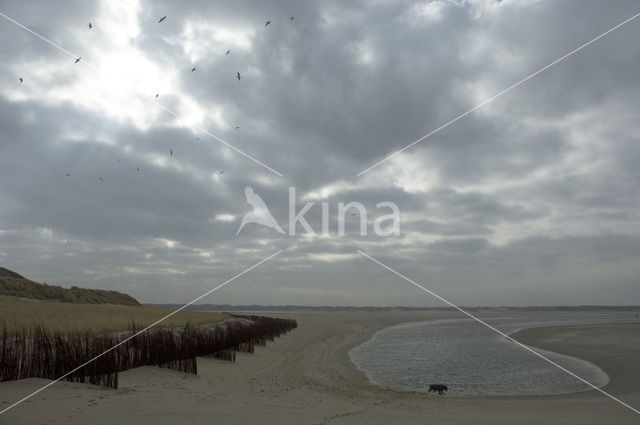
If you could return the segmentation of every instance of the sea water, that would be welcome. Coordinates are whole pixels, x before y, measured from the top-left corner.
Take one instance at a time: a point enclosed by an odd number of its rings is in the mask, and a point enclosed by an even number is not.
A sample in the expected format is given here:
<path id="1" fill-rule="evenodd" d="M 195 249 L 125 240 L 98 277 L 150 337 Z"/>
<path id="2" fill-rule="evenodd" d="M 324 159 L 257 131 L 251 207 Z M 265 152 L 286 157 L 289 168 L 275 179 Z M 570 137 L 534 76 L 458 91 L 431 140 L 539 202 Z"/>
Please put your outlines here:
<path id="1" fill-rule="evenodd" d="M 448 319 L 404 324 L 379 331 L 367 342 L 350 351 L 351 359 L 367 376 L 375 384 L 403 390 L 426 392 L 430 384 L 441 383 L 448 385 L 450 395 L 536 395 L 578 392 L 591 389 L 587 384 L 554 366 L 501 335 L 472 319 Z M 525 328 L 545 326 L 577 324 L 608 323 L 635 320 L 635 312 L 544 312 L 492 314 L 481 319 L 506 334 Z M 606 385 L 608 381 L 607 374 L 593 364 L 583 360 L 539 349 L 534 350 L 598 387 Z"/>

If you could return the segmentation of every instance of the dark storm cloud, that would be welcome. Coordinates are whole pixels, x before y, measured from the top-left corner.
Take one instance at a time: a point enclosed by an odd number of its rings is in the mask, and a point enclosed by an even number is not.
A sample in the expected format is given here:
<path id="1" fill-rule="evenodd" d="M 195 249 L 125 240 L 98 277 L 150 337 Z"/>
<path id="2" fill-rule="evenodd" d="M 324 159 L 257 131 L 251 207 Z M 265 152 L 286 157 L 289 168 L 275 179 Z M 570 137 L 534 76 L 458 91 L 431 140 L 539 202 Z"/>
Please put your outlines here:
<path id="1" fill-rule="evenodd" d="M 105 77 L 3 19 L 0 27 L 0 263 L 41 281 L 120 289 L 148 302 L 187 301 L 281 248 L 286 251 L 207 302 L 251 304 L 432 304 L 354 252 L 358 247 L 464 304 L 632 303 L 639 295 L 633 284 L 638 237 L 638 88 L 635 75 L 640 59 L 637 22 L 632 22 L 360 178 L 355 174 L 636 13 L 634 2 L 380 2 L 204 2 L 85 2 L 65 3 L 0 1 L 0 10 L 94 64 L 129 51 L 131 63 L 118 64 L 135 74 L 138 66 L 152 71 L 131 89 L 146 90 L 115 105 L 92 101 L 94 95 L 109 95 L 119 87 L 98 87 Z M 321 202 L 330 203 L 330 236 L 307 236 L 299 225 L 296 238 L 250 223 L 235 237 L 242 216 L 251 210 L 242 191 L 249 185 L 263 198 L 277 222 L 288 232 L 288 186 L 296 186 L 296 212 L 308 201 L 316 204 L 305 217 L 316 232 L 321 232 Z M 401 236 L 388 238 L 372 235 L 378 202 L 394 201 L 401 210 Z M 203 127 L 285 175 L 280 178 L 179 120 L 201 111 Z M 338 202 L 361 201 L 367 208 L 368 236 L 359 235 L 359 215 L 346 215 L 346 237 L 338 237 Z M 131 110 L 135 96 L 151 99 L 158 92 L 160 103 L 178 111 L 179 119 L 148 104 Z"/>

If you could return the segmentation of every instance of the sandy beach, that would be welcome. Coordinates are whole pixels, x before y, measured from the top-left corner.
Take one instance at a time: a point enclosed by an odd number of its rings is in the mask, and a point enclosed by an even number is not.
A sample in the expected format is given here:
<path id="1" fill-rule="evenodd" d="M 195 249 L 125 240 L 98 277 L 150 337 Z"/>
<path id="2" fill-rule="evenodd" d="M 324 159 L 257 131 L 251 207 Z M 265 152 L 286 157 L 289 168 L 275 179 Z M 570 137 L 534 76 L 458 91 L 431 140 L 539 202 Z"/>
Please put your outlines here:
<path id="1" fill-rule="evenodd" d="M 257 350 L 255 354 L 240 354 L 235 363 L 206 358 L 198 358 L 198 376 L 154 367 L 144 367 L 120 373 L 120 387 L 116 390 L 65 382 L 59 382 L 1 416 L 0 424 L 183 424 L 367 424 L 633 424 L 640 423 L 640 416 L 597 391 L 555 396 L 515 397 L 452 397 L 402 392 L 372 385 L 348 358 L 349 350 L 370 338 L 377 330 L 400 323 L 431 319 L 461 317 L 455 312 L 287 312 L 270 316 L 295 318 L 299 325 L 298 329 Z M 524 343 L 591 361 L 605 371 L 611 379 L 605 390 L 635 408 L 640 407 L 640 324 L 615 324 L 609 325 L 570 326 L 529 329 L 518 332 L 515 337 Z M 0 383 L 0 406 L 6 406 L 49 382 L 42 378 Z"/>

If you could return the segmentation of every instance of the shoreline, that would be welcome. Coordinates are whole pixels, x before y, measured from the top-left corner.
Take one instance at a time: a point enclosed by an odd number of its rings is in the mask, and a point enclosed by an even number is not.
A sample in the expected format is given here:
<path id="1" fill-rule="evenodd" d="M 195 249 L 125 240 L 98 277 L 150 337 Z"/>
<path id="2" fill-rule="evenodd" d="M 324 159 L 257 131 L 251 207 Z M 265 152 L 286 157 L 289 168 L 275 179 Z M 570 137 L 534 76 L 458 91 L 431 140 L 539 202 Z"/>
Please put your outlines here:
<path id="1" fill-rule="evenodd" d="M 602 373 L 606 378 L 607 383 L 596 388 L 603 389 L 611 384 L 611 376 L 602 367 L 590 360 L 585 358 L 570 355 L 557 351 L 533 345 L 537 340 L 533 339 L 531 344 L 520 341 L 516 336 L 525 338 L 529 335 L 524 331 L 533 330 L 539 330 L 543 333 L 566 327 L 581 326 L 592 326 L 605 325 L 596 323 L 587 325 L 580 324 L 570 325 L 553 325 L 522 327 L 507 333 L 508 336 L 528 347 L 540 351 L 544 351 L 553 355 L 585 363 L 594 368 L 597 369 L 597 373 Z M 469 318 L 464 317 L 462 318 L 431 318 L 424 320 L 398 323 L 375 330 L 371 334 L 369 338 L 355 345 L 347 350 L 346 354 L 349 360 L 357 371 L 361 372 L 367 382 L 380 388 L 398 392 L 402 392 L 420 394 L 424 394 L 424 391 L 396 388 L 377 383 L 368 375 L 367 371 L 360 367 L 353 359 L 351 354 L 354 349 L 374 339 L 378 333 L 400 326 L 445 320 L 473 320 Z M 460 398 L 473 397 L 484 398 L 507 397 L 538 397 L 559 396 L 584 393 L 585 392 L 595 390 L 591 386 L 582 390 L 559 393 L 535 394 L 482 395 L 449 395 L 449 398 Z M 618 325 L 628 324 L 630 322 L 613 322 L 606 325 Z M 568 379 L 571 376 L 567 374 Z M 550 356 L 540 353 L 548 357 Z"/>
<path id="2" fill-rule="evenodd" d="M 403 323 L 461 317 L 451 312 L 348 312 L 278 313 L 270 312 L 264 315 L 297 319 L 298 328 L 257 349 L 255 354 L 239 353 L 236 363 L 198 357 L 198 376 L 155 367 L 143 367 L 121 372 L 119 390 L 113 390 L 61 381 L 0 417 L 0 424 L 127 424 L 187 423 L 204 424 L 221 422 L 231 425 L 253 423 L 288 425 L 352 424 L 385 425 L 390 423 L 415 424 L 436 421 L 442 425 L 502 423 L 516 425 L 536 423 L 625 424 L 637 423 L 638 415 L 594 390 L 555 396 L 474 396 L 454 397 L 395 390 L 372 384 L 349 358 L 348 351 L 369 339 L 379 330 Z M 553 351 L 593 362 L 611 377 L 611 391 L 631 406 L 640 406 L 640 342 L 629 341 L 629 335 L 636 339 L 640 326 L 610 325 L 603 331 L 569 329 L 584 345 L 577 348 L 585 352 L 583 357 L 564 350 L 577 344 L 570 335 L 563 335 L 567 327 L 542 331 L 535 327 L 536 335 L 518 335 L 518 340 L 538 347 L 532 340 L 553 345 Z M 0 383 L 0 409 L 5 400 L 13 402 L 51 381 L 39 378 Z M 610 362 L 615 370 L 628 375 L 628 384 L 616 384 L 616 374 L 609 374 Z M 590 356 L 606 358 L 610 354 L 607 365 L 592 360 Z M 619 352 L 611 353 L 608 345 L 613 342 L 619 345 Z M 608 340 L 599 340 L 600 333 L 608 334 Z M 588 329 L 599 325 L 578 325 Z"/>
<path id="3" fill-rule="evenodd" d="M 631 362 L 621 367 L 620 363 L 612 360 L 622 353 L 613 340 L 604 352 L 602 348 L 598 348 L 593 344 L 585 343 L 585 336 L 596 337 L 601 341 L 615 339 L 614 333 L 620 329 L 633 328 L 637 329 L 636 335 L 640 335 L 640 323 L 624 322 L 612 324 L 576 325 L 552 326 L 522 329 L 514 333 L 512 337 L 523 344 L 551 351 L 585 360 L 597 366 L 609 376 L 609 382 L 600 389 L 610 392 L 623 393 L 636 391 L 640 383 L 639 379 L 640 367 L 637 363 Z M 636 336 L 635 348 L 640 350 L 640 339 Z"/>

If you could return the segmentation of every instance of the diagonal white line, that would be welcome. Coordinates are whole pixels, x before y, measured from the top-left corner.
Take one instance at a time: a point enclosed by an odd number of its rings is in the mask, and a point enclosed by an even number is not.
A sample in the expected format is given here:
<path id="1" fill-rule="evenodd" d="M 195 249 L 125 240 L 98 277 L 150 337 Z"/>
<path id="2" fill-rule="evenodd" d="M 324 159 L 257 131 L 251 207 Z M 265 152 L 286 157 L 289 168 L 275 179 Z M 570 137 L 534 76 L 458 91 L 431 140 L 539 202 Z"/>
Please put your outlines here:
<path id="1" fill-rule="evenodd" d="M 586 47 L 638 17 L 640 14 L 639 12 L 631 17 L 566 54 L 540 69 L 477 105 L 425 135 L 406 146 L 383 159 L 366 169 L 355 175 L 358 177 L 362 175 L 399 154 L 442 130 L 455 122 L 485 105 L 532 78 Z"/>
<path id="2" fill-rule="evenodd" d="M 362 251 L 358 249 L 356 251 L 363 256 L 379 265 L 410 283 L 435 297 L 471 318 L 530 352 L 541 358 L 547 362 L 560 369 L 598 391 L 636 413 L 640 415 L 640 411 L 627 404 L 584 379 L 529 347 L 517 341 L 508 335 L 468 312 L 421 285 L 397 271 L 375 259 Z"/>
<path id="3" fill-rule="evenodd" d="M 235 147 L 217 136 L 211 133 L 207 130 L 198 126 L 193 126 L 191 127 L 207 135 L 251 160 L 272 172 L 273 173 L 281 177 L 283 176 L 282 174 L 270 167 L 266 165 L 252 156 Z M 164 106 L 156 101 L 152 101 L 142 98 L 145 100 L 154 103 L 164 110 L 173 115 L 179 117 L 177 113 L 170 109 Z"/>
<path id="4" fill-rule="evenodd" d="M 195 125 L 190 127 L 201 132 L 207 135 L 228 147 L 279 176 L 282 177 L 282 174 L 241 150 L 235 147 L 224 140 L 205 129 Z M 0 11 L 0 16 L 15 24 L 21 28 L 36 36 L 52 46 L 75 59 L 79 57 L 43 36 L 20 23 Z M 150 100 L 141 95 L 140 98 L 149 103 L 154 104 L 177 118 L 180 118 L 178 113 L 154 100 Z M 79 61 L 96 70 L 99 68 L 82 59 Z"/>
<path id="5" fill-rule="evenodd" d="M 241 276 L 281 253 L 282 249 L 275 253 L 237 274 L 223 283 L 210 290 L 181 307 L 134 334 L 110 348 L 56 379 L 35 391 L 12 404 L 1 411 L 0 410 L 0 415 L 49 387 L 104 355 L 156 325 L 194 303 L 219 289 Z"/>

